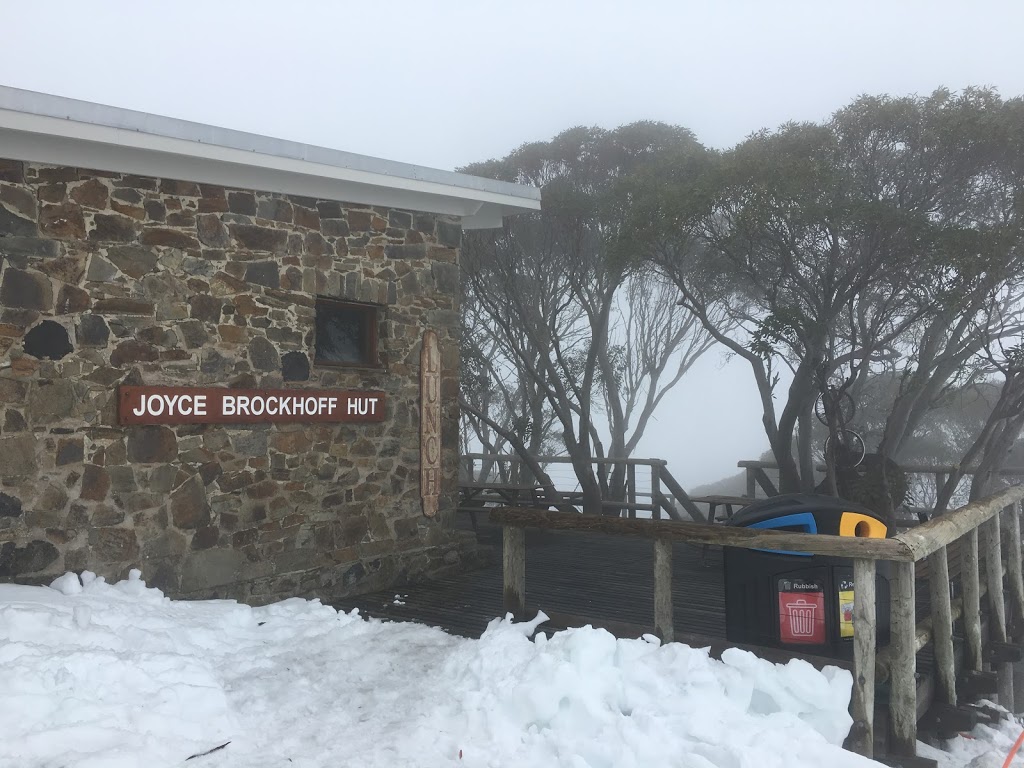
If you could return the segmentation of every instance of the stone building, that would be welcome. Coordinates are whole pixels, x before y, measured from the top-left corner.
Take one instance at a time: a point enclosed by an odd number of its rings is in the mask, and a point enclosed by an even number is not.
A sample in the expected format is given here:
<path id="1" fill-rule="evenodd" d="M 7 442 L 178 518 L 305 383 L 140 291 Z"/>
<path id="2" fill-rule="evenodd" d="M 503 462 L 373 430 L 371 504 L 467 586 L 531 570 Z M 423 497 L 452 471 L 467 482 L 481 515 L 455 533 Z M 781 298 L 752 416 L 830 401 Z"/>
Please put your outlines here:
<path id="1" fill-rule="evenodd" d="M 34 93 L 0 87 L 0 579 L 39 584 L 67 570 L 89 569 L 111 580 L 138 566 L 148 582 L 176 596 L 236 598 L 259 603 L 294 594 L 330 596 L 378 588 L 459 567 L 474 556 L 474 544 L 451 528 L 456 487 L 459 249 L 463 228 L 500 226 L 502 216 L 539 208 L 539 190 Z M 426 517 L 421 496 L 421 345 L 426 331 L 436 332 L 440 362 L 440 492 L 437 516 Z M 384 408 L 360 421 L 312 420 L 299 398 L 296 413 L 258 393 L 297 393 L 314 398 L 344 390 L 378 396 Z M 249 420 L 196 421 L 199 386 L 215 397 L 230 389 L 253 400 Z M 171 420 L 171 397 L 152 400 L 147 423 L 131 423 L 123 402 L 132 386 L 170 387 L 190 414 Z"/>

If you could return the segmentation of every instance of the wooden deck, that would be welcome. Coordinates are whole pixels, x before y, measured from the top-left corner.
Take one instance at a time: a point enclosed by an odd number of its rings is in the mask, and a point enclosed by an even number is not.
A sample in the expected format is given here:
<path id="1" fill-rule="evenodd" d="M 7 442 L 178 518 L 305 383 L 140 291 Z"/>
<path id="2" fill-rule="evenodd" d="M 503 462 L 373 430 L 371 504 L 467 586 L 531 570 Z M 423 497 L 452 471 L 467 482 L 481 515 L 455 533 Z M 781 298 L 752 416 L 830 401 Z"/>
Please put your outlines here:
<path id="1" fill-rule="evenodd" d="M 583 536 L 576 534 L 529 530 L 527 553 L 527 602 L 545 611 L 586 616 L 595 626 L 604 626 L 622 636 L 639 635 L 635 628 L 651 631 L 653 611 L 651 546 L 647 541 L 595 534 Z M 347 610 L 357 608 L 366 616 L 399 621 L 414 621 L 438 627 L 462 636 L 479 637 L 490 620 L 504 615 L 501 564 L 501 528 L 481 522 L 478 534 L 481 543 L 494 547 L 493 563 L 485 568 L 432 581 L 340 600 L 333 606 Z M 725 630 L 723 562 L 720 550 L 709 549 L 704 558 L 700 547 L 684 544 L 674 545 L 673 593 L 676 625 L 681 631 L 723 639 Z M 395 595 L 402 595 L 403 606 L 394 604 Z M 543 626 L 549 630 L 563 627 L 550 623 Z"/>
<path id="2" fill-rule="evenodd" d="M 540 627 L 549 632 L 566 628 L 566 621 L 558 622 L 557 613 L 585 617 L 587 623 L 605 628 L 620 637 L 637 637 L 644 632 L 653 632 L 653 551 L 647 540 L 616 536 L 531 530 L 527 531 L 527 602 L 557 618 Z M 490 566 L 434 580 L 333 601 L 332 606 L 348 611 L 357 607 L 362 615 L 389 621 L 410 621 L 438 627 L 450 633 L 478 639 L 491 620 L 504 616 L 501 559 L 501 527 L 480 521 L 477 532 L 480 543 L 494 550 Z M 673 547 L 673 604 L 677 639 L 698 646 L 710 646 L 714 655 L 735 644 L 725 639 L 725 597 L 722 549 L 677 543 Z M 779 663 L 798 656 L 818 666 L 829 664 L 850 668 L 849 660 L 828 659 L 780 649 L 756 649 L 760 656 Z M 926 682 L 932 670 L 933 658 L 930 646 L 918 653 L 918 672 Z M 928 590 L 918 589 L 918 615 L 928 615 Z M 922 698 L 922 714 L 932 696 Z M 460 527 L 470 528 L 469 520 L 463 520 Z"/>

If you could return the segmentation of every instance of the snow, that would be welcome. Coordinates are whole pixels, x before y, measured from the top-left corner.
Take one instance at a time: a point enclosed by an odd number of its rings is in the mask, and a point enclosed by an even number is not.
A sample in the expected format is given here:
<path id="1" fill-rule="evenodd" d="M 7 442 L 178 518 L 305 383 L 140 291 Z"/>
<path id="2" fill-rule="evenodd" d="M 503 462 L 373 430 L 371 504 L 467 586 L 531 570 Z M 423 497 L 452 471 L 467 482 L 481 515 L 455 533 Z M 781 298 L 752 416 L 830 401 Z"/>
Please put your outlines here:
<path id="1" fill-rule="evenodd" d="M 851 724 L 847 711 L 852 681 L 848 672 L 832 667 L 820 672 L 801 660 L 777 666 L 738 649 L 726 652 L 718 662 L 706 650 L 675 643 L 662 646 L 654 637 L 626 641 L 589 626 L 548 635 L 536 630 L 545 617 L 526 624 L 496 618 L 480 640 L 463 639 L 417 624 L 379 622 L 296 598 L 257 609 L 230 601 L 171 601 L 132 572 L 129 579 L 112 585 L 90 573 L 63 575 L 48 588 L 0 584 L 0 768 L 125 768 L 186 765 L 190 768 L 360 766 L 562 766 L 569 768 L 676 766 L 687 768 L 853 768 L 879 765 L 840 748 Z M 1017 734 L 997 732 L 1003 756 Z M 979 743 L 964 739 L 958 747 L 963 758 Z"/>
<path id="2" fill-rule="evenodd" d="M 988 707 L 1001 710 L 1006 718 L 995 725 L 978 725 L 968 734 L 962 734 L 943 743 L 942 750 L 919 742 L 917 752 L 919 756 L 931 758 L 938 762 L 938 768 L 1002 768 L 1007 756 L 1024 728 L 1024 723 L 1001 708 L 991 702 L 983 701 Z M 1024 767 L 1024 753 L 1015 757 L 1011 765 L 1015 768 Z"/>

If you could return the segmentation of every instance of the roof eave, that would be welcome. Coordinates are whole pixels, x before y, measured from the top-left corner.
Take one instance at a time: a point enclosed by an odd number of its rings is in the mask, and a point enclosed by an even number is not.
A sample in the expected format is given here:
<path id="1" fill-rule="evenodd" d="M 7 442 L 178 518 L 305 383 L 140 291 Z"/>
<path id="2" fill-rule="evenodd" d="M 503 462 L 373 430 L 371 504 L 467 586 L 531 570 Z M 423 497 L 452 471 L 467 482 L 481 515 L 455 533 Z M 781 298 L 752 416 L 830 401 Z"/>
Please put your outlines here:
<path id="1" fill-rule="evenodd" d="M 167 118 L 152 118 L 167 123 L 181 135 L 167 135 L 101 123 L 5 108 L 9 99 L 0 99 L 0 155 L 8 158 L 234 187 L 463 217 L 464 228 L 500 227 L 501 216 L 540 210 L 540 189 L 382 160 L 219 129 L 210 136 L 226 136 L 235 146 L 198 141 L 200 126 Z M 109 123 L 124 115 L 139 122 L 146 115 L 102 106 Z M 249 145 L 269 150 L 280 149 L 282 154 L 243 148 Z M 0 96 L 24 92 L 0 87 Z M 81 111 L 84 103 L 62 99 Z M 308 157 L 320 157 L 332 162 L 320 162 Z M 57 108 L 48 102 L 50 112 Z"/>

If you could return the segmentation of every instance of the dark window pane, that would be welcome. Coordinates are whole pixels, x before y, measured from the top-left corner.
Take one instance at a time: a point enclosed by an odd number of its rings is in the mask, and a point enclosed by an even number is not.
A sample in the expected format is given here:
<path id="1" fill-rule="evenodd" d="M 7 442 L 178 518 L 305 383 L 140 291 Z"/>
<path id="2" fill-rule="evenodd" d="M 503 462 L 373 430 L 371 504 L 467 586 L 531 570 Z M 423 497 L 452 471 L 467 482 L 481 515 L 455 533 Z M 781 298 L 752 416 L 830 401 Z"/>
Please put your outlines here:
<path id="1" fill-rule="evenodd" d="M 320 362 L 335 363 L 372 363 L 369 346 L 370 334 L 369 324 L 372 320 L 374 313 L 370 308 L 344 307 L 324 302 L 317 305 L 316 314 L 316 360 Z"/>

